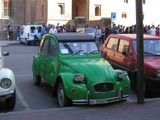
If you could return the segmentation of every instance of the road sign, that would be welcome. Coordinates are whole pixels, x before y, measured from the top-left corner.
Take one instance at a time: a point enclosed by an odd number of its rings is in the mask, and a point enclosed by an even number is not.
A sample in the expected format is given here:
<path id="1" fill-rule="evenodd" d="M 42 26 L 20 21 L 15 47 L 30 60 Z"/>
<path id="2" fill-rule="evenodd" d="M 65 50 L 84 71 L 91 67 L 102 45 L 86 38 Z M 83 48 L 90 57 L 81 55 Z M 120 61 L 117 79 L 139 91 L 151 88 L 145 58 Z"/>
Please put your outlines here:
<path id="1" fill-rule="evenodd" d="M 116 12 L 111 12 L 111 19 L 114 20 L 116 19 Z"/>

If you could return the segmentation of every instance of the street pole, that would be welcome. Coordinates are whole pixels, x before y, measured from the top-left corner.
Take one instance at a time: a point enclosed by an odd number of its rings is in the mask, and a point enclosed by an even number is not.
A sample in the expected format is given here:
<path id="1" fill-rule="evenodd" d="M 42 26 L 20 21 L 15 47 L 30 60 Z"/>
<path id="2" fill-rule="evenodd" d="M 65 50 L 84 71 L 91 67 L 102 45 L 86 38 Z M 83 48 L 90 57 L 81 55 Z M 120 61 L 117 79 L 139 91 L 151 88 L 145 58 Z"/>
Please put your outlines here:
<path id="1" fill-rule="evenodd" d="M 137 69 L 138 67 L 137 76 L 137 103 L 142 104 L 144 104 L 144 57 L 143 42 L 143 27 L 142 12 L 142 0 L 136 0 L 136 24 L 137 30 L 136 28 L 137 32 Z"/>

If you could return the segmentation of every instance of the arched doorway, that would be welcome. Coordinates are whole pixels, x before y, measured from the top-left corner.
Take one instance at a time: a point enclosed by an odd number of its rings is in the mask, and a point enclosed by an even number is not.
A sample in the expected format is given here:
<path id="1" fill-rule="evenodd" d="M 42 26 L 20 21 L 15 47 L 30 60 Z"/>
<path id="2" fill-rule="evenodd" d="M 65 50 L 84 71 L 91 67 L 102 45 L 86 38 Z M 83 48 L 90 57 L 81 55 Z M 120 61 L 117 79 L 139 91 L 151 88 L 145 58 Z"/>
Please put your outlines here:
<path id="1" fill-rule="evenodd" d="M 72 0 L 72 19 L 74 19 L 76 17 L 80 16 L 84 16 L 86 19 L 87 21 L 89 17 L 89 0 Z"/>

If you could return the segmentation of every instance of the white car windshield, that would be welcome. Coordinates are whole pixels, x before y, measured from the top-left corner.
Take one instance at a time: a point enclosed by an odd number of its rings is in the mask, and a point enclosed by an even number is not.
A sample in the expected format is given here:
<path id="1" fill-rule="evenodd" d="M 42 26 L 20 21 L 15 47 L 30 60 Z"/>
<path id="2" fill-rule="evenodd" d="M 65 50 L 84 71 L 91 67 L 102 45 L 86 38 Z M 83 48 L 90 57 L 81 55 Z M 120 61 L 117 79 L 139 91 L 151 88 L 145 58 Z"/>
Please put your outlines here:
<path id="1" fill-rule="evenodd" d="M 160 55 L 160 40 L 144 40 L 144 55 Z M 134 49 L 137 55 L 137 42 L 135 39 L 133 42 Z"/>
<path id="2" fill-rule="evenodd" d="M 99 52 L 98 49 L 98 48 L 95 42 L 86 42 L 82 41 L 84 42 L 80 42 L 74 41 L 70 42 L 66 41 L 68 42 L 60 42 L 59 45 L 59 49 L 61 54 L 91 54 L 94 53 L 92 54 L 97 53 Z"/>

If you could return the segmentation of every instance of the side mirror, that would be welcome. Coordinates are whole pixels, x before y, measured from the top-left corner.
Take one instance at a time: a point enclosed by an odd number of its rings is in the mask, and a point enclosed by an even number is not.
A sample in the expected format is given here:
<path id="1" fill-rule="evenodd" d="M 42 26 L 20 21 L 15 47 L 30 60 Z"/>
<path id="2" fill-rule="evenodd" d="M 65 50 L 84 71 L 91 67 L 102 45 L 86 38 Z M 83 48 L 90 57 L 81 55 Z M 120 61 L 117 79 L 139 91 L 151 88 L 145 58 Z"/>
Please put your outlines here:
<path id="1" fill-rule="evenodd" d="M 3 54 L 3 56 L 8 56 L 9 54 L 9 52 L 8 51 L 4 51 Z"/>

